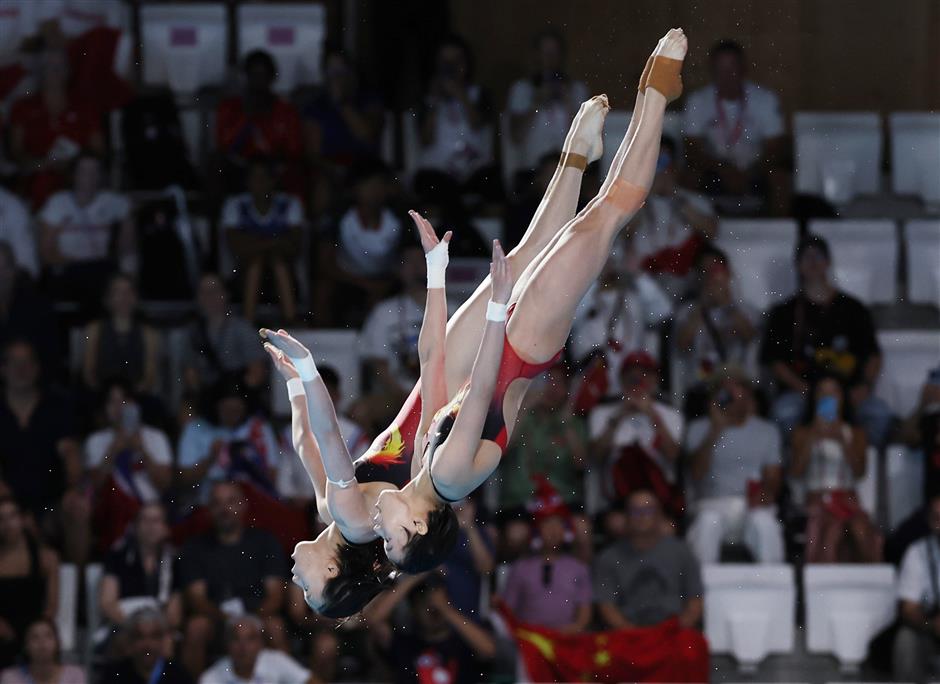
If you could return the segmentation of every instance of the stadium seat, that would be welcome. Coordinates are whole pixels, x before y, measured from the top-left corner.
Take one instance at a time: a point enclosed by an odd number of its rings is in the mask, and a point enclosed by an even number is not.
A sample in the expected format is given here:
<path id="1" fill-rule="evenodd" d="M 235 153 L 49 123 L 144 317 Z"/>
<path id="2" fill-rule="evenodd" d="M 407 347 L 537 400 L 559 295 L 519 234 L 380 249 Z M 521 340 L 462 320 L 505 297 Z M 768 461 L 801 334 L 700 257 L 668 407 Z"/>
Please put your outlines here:
<path id="1" fill-rule="evenodd" d="M 788 219 L 772 220 L 725 219 L 721 221 L 717 241 L 718 246 L 728 254 L 734 276 L 734 286 L 738 297 L 759 311 L 763 311 L 794 293 L 795 286 L 795 270 L 793 264 L 793 257 L 798 231 L 796 222 Z"/>
<path id="2" fill-rule="evenodd" d="M 326 33 L 326 7 L 319 3 L 301 3 L 279 4 L 252 3 L 237 5 L 239 59 L 255 49 L 262 49 L 270 53 L 277 64 L 278 74 L 274 87 L 278 92 L 288 93 L 298 86 L 318 83 L 322 80 L 321 65 Z"/>
<path id="3" fill-rule="evenodd" d="M 896 224 L 890 220 L 814 220 L 809 223 L 808 230 L 826 239 L 832 252 L 834 278 L 837 286 L 867 304 L 894 304 L 897 299 L 898 247 Z"/>
<path id="4" fill-rule="evenodd" d="M 890 147 L 893 191 L 898 194 L 919 196 L 926 202 L 935 203 L 940 202 L 940 113 L 930 112 L 896 112 L 889 115 Z"/>
<path id="5" fill-rule="evenodd" d="M 794 128 L 796 169 L 795 188 L 798 193 L 818 195 L 835 204 L 845 204 L 857 195 L 879 192 L 882 151 L 882 132 L 880 116 L 874 112 L 797 112 L 793 120 Z"/>
<path id="6" fill-rule="evenodd" d="M 168 85 L 177 94 L 191 95 L 204 86 L 222 83 L 226 75 L 228 46 L 228 29 L 225 6 L 221 3 L 201 4 L 145 4 L 140 9 L 143 69 L 143 82 L 148 85 Z"/>
<path id="7" fill-rule="evenodd" d="M 105 570 L 101 563 L 89 563 L 84 570 L 85 594 L 86 630 L 85 646 L 86 650 L 86 661 L 90 661 L 96 633 L 101 626 L 101 618 L 99 602 L 99 587 Z"/>
<path id="8" fill-rule="evenodd" d="M 790 565 L 750 565 L 722 564 L 703 566 L 705 630 L 711 653 L 732 653 L 743 670 L 753 670 L 769 653 L 783 653 L 791 651 L 794 645 L 795 606 L 796 594 L 794 571 Z"/>
<path id="9" fill-rule="evenodd" d="M 59 567 L 58 606 L 55 620 L 59 635 L 60 644 L 63 652 L 71 652 L 76 648 L 77 636 L 77 612 L 79 592 L 79 571 L 76 565 L 68 563 L 61 563 Z"/>
<path id="10" fill-rule="evenodd" d="M 360 396 L 361 382 L 361 363 L 358 340 L 358 332 L 354 330 L 337 329 L 331 330 L 305 330 L 289 330 L 292 335 L 311 350 L 317 363 L 332 367 L 337 373 L 340 379 L 341 399 L 337 408 L 345 408 L 352 399 Z M 272 400 L 272 414 L 279 416 L 290 415 L 290 404 L 286 393 L 280 383 L 273 383 Z"/>
<path id="11" fill-rule="evenodd" d="M 940 220 L 911 220 L 905 226 L 905 245 L 907 264 L 907 298 L 909 302 L 919 304 L 928 304 L 936 307 L 940 306 Z"/>
<path id="12" fill-rule="evenodd" d="M 835 655 L 844 670 L 855 671 L 865 658 L 869 643 L 874 636 L 894 620 L 896 609 L 895 568 L 890 565 L 807 565 L 804 569 L 804 586 L 806 610 L 806 627 L 807 649 L 809 653 L 830 653 Z"/>
<path id="13" fill-rule="evenodd" d="M 924 453 L 918 449 L 911 449 L 902 445 L 889 445 L 886 450 L 886 460 L 885 471 L 888 514 L 888 530 L 894 530 L 924 504 Z"/>
<path id="14" fill-rule="evenodd" d="M 882 370 L 875 389 L 876 395 L 885 400 L 892 408 L 895 414 L 901 417 L 909 416 L 915 408 L 920 396 L 921 389 L 930 370 L 940 365 L 940 332 L 933 330 L 884 330 L 877 334 L 883 361 Z"/>
<path id="15" fill-rule="evenodd" d="M 879 483 L 878 452 L 875 447 L 871 446 L 866 450 L 866 473 L 856 483 L 856 491 L 859 503 L 874 521 L 878 522 L 878 501 Z"/>

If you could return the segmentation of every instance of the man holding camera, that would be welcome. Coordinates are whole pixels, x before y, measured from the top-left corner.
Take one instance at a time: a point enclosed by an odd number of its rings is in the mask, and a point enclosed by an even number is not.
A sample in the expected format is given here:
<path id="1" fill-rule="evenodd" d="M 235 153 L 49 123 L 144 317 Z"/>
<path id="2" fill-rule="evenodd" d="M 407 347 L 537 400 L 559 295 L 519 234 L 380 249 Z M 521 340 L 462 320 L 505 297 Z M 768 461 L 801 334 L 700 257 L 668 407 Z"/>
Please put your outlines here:
<path id="1" fill-rule="evenodd" d="M 899 681 L 925 681 L 931 669 L 935 671 L 940 657 L 940 494 L 934 494 L 927 507 L 927 520 L 930 531 L 928 535 L 910 546 L 904 556 L 899 573 L 898 589 L 901 623 L 894 645 L 894 680 Z"/>
<path id="2" fill-rule="evenodd" d="M 779 432 L 773 424 L 755 415 L 754 399 L 750 383 L 744 374 L 731 367 L 717 373 L 712 382 L 708 417 L 699 419 L 690 424 L 686 439 L 686 449 L 690 456 L 691 484 L 697 496 L 693 509 L 695 517 L 686 537 L 702 564 L 718 563 L 722 543 L 742 540 L 759 563 L 780 563 L 785 559 L 782 528 L 777 518 L 775 503 L 782 477 L 781 442 Z"/>

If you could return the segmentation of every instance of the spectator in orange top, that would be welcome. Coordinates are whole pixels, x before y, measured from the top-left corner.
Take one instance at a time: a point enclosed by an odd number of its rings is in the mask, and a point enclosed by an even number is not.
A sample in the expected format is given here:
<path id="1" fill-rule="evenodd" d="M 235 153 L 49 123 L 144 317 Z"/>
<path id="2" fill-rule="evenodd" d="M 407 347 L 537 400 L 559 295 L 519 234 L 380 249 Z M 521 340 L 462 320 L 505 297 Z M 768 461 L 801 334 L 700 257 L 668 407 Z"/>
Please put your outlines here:
<path id="1" fill-rule="evenodd" d="M 266 51 L 254 50 L 246 56 L 242 65 L 244 88 L 243 94 L 224 100 L 218 105 L 216 123 L 216 146 L 224 158 L 223 181 L 227 189 L 239 189 L 243 184 L 241 177 L 245 170 L 247 161 L 260 155 L 288 161 L 298 161 L 303 154 L 301 121 L 296 108 L 273 92 L 272 87 L 277 77 L 276 67 L 273 58 Z"/>
<path id="2" fill-rule="evenodd" d="M 36 92 L 20 99 L 12 107 L 10 117 L 10 155 L 23 179 L 23 191 L 31 200 L 33 208 L 37 208 L 53 193 L 67 185 L 69 163 L 84 149 L 100 153 L 105 149 L 97 110 L 81 100 L 68 96 L 69 64 L 66 49 L 49 47 L 42 54 L 39 62 L 38 85 Z"/>

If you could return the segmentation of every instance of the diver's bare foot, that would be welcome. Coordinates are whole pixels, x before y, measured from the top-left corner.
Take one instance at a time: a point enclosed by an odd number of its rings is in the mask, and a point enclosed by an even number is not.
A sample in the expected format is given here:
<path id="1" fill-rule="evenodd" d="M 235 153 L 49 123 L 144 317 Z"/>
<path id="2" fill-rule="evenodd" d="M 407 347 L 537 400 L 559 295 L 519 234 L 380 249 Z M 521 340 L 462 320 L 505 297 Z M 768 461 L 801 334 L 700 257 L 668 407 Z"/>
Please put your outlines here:
<path id="1" fill-rule="evenodd" d="M 601 157 L 603 150 L 602 134 L 605 118 L 610 109 L 607 96 L 603 94 L 591 98 L 582 103 L 573 121 L 564 145 L 564 152 L 584 155 L 589 163 L 597 160 Z"/>
<path id="2" fill-rule="evenodd" d="M 688 47 L 688 40 L 681 28 L 675 28 L 669 30 L 665 36 L 661 39 L 654 50 L 653 55 L 679 60 L 684 60 Z"/>

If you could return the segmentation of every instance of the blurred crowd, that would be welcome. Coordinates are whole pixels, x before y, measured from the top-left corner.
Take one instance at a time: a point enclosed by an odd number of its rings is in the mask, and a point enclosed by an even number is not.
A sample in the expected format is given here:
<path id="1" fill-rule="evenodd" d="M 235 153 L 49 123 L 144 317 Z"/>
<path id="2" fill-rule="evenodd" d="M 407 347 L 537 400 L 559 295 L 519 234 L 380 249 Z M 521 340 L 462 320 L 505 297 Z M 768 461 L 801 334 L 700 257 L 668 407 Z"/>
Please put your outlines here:
<path id="1" fill-rule="evenodd" d="M 794 215 L 788 140 L 777 95 L 748 79 L 744 48 L 728 40 L 710 51 L 710 83 L 689 83 L 681 106 L 681 135 L 663 138 L 653 191 L 578 314 L 564 359 L 533 388 L 497 475 L 458 509 L 462 541 L 441 571 L 404 579 L 340 627 L 311 613 L 286 569 L 293 544 L 322 530 L 309 484 L 291 447 L 289 424 L 273 410 L 271 374 L 256 332 L 257 325 L 359 329 L 363 386 L 324 368 L 350 451 L 355 457 L 386 427 L 417 378 L 417 341 L 425 297 L 424 262 L 402 210 L 417 208 L 438 228 L 454 230 L 452 257 L 488 258 L 471 216 L 499 220 L 510 249 L 523 232 L 547 185 L 571 119 L 589 93 L 583 79 L 567 70 L 564 35 L 548 29 L 532 39 L 531 74 L 521 76 L 502 99 L 475 80 L 471 50 L 458 35 L 442 38 L 416 116 L 420 160 L 410 178 L 380 158 L 386 109 L 351 55 L 330 47 L 323 56 L 323 86 L 288 98 L 275 94 L 276 64 L 261 50 L 244 57 L 239 85 L 215 107 L 213 147 L 205 169 L 187 158 L 171 96 L 115 87 L 110 98 L 87 97 L 89 74 L 53 21 L 34 37 L 26 90 L 3 104 L 0 168 L 0 661 L 0 682 L 84 682 L 84 671 L 64 664 L 56 630 L 60 564 L 103 565 L 100 583 L 78 585 L 93 595 L 78 619 L 90 627 L 90 676 L 97 681 L 155 682 L 488 681 L 513 679 L 512 653 L 490 621 L 497 598 L 520 620 L 569 633 L 656 625 L 675 617 L 684 628 L 702 629 L 702 565 L 728 561 L 762 563 L 901 562 L 903 629 L 897 640 L 912 679 L 938 648 L 937 591 L 940 516 L 940 371 L 927 377 L 914 415 L 898 417 L 873 393 L 882 363 L 871 312 L 833 284 L 829 246 L 807 233 L 789 258 L 799 285 L 795 295 L 766 312 L 741 303 L 729 257 L 715 246 L 719 214 Z M 893 441 L 925 450 L 925 506 L 888 538 L 855 490 L 879 453 Z M 500 109 L 509 115 L 508 133 L 522 152 L 525 167 L 507 178 L 500 168 L 493 131 Z M 598 169 L 588 169 L 583 198 L 597 190 Z M 123 163 L 114 164 L 114 137 L 123 139 Z M 158 191 L 170 182 L 181 187 L 169 200 Z M 196 215 L 208 220 L 200 239 Z M 177 303 L 170 316 L 156 304 Z"/>

